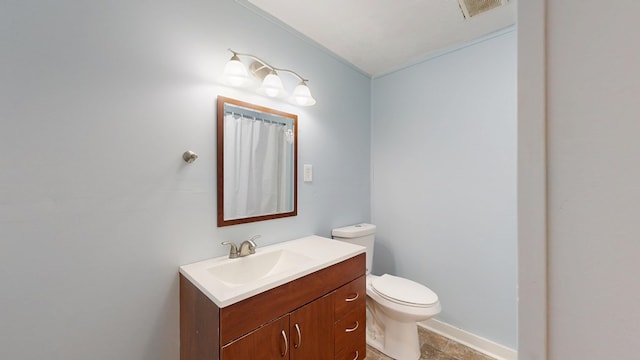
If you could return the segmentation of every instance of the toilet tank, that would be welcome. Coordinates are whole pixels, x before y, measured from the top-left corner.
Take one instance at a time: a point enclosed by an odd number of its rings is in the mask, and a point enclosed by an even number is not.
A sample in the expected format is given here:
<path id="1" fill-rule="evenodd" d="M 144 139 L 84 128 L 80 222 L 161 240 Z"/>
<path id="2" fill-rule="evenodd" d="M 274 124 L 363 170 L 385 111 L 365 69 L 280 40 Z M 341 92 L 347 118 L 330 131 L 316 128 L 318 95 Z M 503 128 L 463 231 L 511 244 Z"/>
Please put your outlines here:
<path id="1" fill-rule="evenodd" d="M 332 230 L 332 237 L 333 239 L 347 242 L 366 247 L 366 274 L 369 275 L 372 264 L 374 245 L 374 241 L 376 226 L 372 224 L 361 223 L 359 224 L 338 228 Z"/>

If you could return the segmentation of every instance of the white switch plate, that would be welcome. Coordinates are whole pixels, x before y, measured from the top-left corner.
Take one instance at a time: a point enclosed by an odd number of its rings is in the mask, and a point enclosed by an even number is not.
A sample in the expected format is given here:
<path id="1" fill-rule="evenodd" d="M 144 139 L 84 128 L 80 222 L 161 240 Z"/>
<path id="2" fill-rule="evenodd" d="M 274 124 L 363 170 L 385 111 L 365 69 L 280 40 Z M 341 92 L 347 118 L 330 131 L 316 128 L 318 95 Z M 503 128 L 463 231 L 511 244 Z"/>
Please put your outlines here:
<path id="1" fill-rule="evenodd" d="M 312 182 L 313 174 L 312 164 L 305 164 L 303 167 L 303 174 L 304 182 Z"/>

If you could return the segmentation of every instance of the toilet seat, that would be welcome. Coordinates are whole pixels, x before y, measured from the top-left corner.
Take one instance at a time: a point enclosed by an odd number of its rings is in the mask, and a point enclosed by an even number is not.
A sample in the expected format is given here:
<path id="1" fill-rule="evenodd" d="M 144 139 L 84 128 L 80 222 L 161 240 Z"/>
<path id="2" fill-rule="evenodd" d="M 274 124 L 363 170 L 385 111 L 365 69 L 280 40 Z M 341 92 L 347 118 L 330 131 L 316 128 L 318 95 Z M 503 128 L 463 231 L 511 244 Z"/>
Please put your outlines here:
<path id="1" fill-rule="evenodd" d="M 388 273 L 374 279 L 371 283 L 372 290 L 385 299 L 398 304 L 414 307 L 430 307 L 438 303 L 438 297 L 434 292 L 425 286 L 416 282 L 400 277 L 393 276 Z"/>

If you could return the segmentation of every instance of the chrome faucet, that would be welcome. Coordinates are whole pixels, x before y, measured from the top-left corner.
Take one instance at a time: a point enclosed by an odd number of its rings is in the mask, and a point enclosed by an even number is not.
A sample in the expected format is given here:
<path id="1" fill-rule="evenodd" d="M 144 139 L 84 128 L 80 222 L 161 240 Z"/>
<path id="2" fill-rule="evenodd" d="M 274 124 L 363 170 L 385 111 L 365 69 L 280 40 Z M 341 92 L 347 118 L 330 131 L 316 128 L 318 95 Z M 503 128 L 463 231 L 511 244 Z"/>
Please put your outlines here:
<path id="1" fill-rule="evenodd" d="M 240 246 L 239 252 L 239 256 L 241 257 L 246 256 L 251 254 L 255 254 L 255 250 L 257 246 L 254 240 L 255 240 L 261 237 L 261 235 L 256 235 L 251 238 L 242 242 Z"/>
<path id="2" fill-rule="evenodd" d="M 221 245 L 230 245 L 230 249 L 229 258 L 235 258 L 247 256 L 254 253 L 257 246 L 254 240 L 255 240 L 261 237 L 261 235 L 256 235 L 251 238 L 242 242 L 239 249 L 235 243 L 231 242 L 222 242 Z"/>

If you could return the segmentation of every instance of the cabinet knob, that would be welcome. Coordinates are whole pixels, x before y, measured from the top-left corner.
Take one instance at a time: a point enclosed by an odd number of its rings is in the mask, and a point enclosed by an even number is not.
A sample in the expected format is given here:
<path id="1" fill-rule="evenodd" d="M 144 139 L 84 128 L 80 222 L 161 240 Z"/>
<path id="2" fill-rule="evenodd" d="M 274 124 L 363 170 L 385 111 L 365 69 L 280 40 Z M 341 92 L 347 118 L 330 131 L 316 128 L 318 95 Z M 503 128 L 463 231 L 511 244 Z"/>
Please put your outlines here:
<path id="1" fill-rule="evenodd" d="M 356 349 L 355 354 L 355 358 L 354 356 L 353 360 L 357 360 L 359 356 L 359 353 Z"/>

